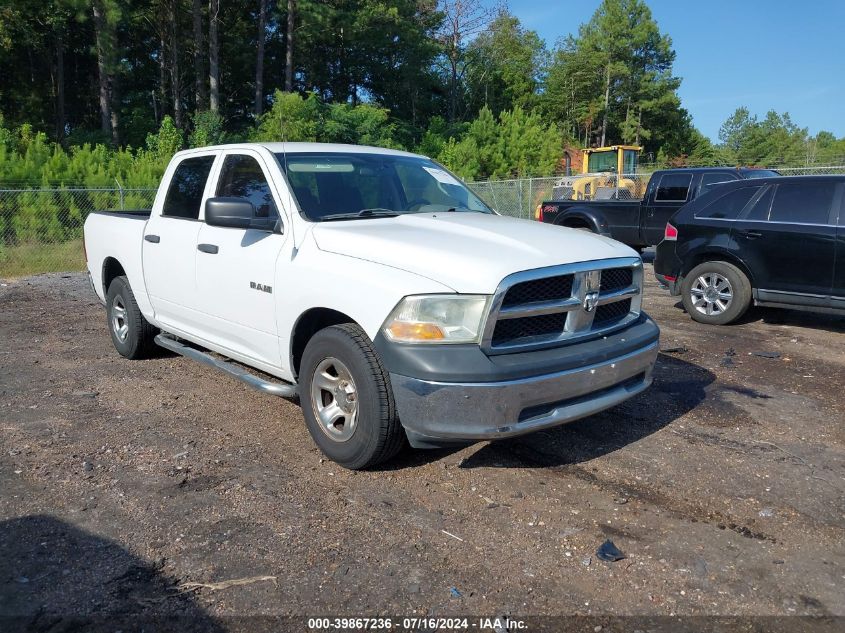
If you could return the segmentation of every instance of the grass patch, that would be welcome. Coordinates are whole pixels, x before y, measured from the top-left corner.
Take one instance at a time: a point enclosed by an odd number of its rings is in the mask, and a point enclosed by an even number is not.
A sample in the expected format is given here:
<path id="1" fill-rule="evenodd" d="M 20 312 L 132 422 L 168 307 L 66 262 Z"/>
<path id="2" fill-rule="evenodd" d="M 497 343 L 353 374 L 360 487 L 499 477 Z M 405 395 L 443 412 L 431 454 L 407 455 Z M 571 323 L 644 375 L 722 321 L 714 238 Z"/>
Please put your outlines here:
<path id="1" fill-rule="evenodd" d="M 29 243 L 12 246 L 0 246 L 0 278 L 14 278 L 49 272 L 81 271 L 85 269 L 85 260 L 81 238 L 66 242 L 49 244 Z"/>

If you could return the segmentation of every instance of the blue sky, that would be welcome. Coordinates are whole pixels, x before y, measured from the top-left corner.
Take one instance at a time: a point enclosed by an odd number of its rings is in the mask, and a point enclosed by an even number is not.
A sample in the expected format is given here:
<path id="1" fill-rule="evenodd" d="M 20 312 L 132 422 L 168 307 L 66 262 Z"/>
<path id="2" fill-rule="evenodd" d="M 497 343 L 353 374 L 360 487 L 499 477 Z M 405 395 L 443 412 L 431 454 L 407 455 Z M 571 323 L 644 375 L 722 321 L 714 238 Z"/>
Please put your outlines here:
<path id="1" fill-rule="evenodd" d="M 696 126 L 715 141 L 721 124 L 737 107 L 744 105 L 761 118 L 770 109 L 791 114 L 793 121 L 813 134 L 823 129 L 833 132 L 838 138 L 845 135 L 845 0 L 810 0 L 806 2 L 739 0 L 646 0 L 661 30 L 671 37 L 676 54 L 675 74 L 683 79 L 680 95 Z M 507 5 L 526 27 L 537 31 L 550 48 L 561 37 L 577 32 L 579 24 L 588 21 L 601 0 L 508 0 Z"/>

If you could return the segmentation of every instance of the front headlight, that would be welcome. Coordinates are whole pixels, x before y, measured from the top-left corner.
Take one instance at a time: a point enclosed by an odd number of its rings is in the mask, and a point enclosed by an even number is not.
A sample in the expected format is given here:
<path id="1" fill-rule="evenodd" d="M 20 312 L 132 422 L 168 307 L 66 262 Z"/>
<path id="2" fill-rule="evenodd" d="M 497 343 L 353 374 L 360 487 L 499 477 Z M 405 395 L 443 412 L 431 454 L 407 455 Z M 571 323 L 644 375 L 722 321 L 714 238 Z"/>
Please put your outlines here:
<path id="1" fill-rule="evenodd" d="M 391 341 L 407 343 L 472 343 L 480 341 L 482 324 L 489 300 L 489 295 L 418 295 L 405 297 L 396 307 L 386 321 L 383 327 L 384 334 Z"/>

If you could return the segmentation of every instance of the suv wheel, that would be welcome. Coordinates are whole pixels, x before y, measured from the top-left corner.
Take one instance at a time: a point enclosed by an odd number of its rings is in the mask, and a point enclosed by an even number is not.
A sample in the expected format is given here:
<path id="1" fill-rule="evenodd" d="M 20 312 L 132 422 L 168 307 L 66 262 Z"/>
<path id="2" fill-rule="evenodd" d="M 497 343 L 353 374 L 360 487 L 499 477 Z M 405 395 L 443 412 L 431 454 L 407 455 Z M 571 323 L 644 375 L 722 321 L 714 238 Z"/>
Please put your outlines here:
<path id="1" fill-rule="evenodd" d="M 314 441 L 328 458 L 347 468 L 358 469 L 369 467 L 390 459 L 401 449 L 405 439 L 404 431 L 399 422 L 388 374 L 365 332 L 356 324 L 344 324 L 326 328 L 316 333 L 307 344 L 303 354 L 300 370 L 300 396 L 304 418 Z"/>
<path id="2" fill-rule="evenodd" d="M 747 310 L 751 302 L 752 292 L 749 279 L 739 268 L 726 262 L 714 261 L 700 264 L 691 270 L 684 278 L 681 289 L 684 308 L 694 320 L 703 323 L 719 325 L 729 324 L 742 316 Z"/>

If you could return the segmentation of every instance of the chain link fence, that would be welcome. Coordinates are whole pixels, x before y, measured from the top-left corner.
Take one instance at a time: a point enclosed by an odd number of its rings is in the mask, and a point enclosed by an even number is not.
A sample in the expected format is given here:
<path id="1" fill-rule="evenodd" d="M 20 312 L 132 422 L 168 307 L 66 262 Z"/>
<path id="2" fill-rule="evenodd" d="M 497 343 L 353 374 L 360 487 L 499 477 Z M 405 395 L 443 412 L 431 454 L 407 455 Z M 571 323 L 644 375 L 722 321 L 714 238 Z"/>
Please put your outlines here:
<path id="1" fill-rule="evenodd" d="M 536 207 L 544 201 L 553 200 L 631 200 L 641 198 L 644 194 L 651 174 L 630 174 L 619 177 L 613 174 L 585 174 L 579 175 L 471 182 L 467 185 L 489 205 L 502 215 L 533 220 Z"/>
<path id="2" fill-rule="evenodd" d="M 614 174 L 582 174 L 570 176 L 545 177 L 473 182 L 467 185 L 489 205 L 502 215 L 533 220 L 535 210 L 543 201 L 558 200 L 637 200 L 643 197 L 653 172 L 647 172 L 618 176 Z M 774 168 L 782 176 L 845 174 L 845 165 L 829 166 Z"/>
<path id="3" fill-rule="evenodd" d="M 845 165 L 839 165 L 837 166 L 825 166 L 803 167 L 795 167 L 773 168 L 779 173 L 784 176 L 805 175 L 812 175 L 845 174 Z"/>
<path id="4" fill-rule="evenodd" d="M 62 186 L 53 188 L 0 188 L 0 279 L 47 272 L 82 270 L 85 264 L 82 243 L 82 228 L 88 214 L 93 211 L 151 208 L 157 189 L 93 188 Z"/>

